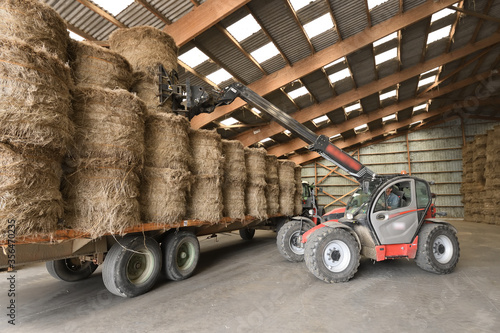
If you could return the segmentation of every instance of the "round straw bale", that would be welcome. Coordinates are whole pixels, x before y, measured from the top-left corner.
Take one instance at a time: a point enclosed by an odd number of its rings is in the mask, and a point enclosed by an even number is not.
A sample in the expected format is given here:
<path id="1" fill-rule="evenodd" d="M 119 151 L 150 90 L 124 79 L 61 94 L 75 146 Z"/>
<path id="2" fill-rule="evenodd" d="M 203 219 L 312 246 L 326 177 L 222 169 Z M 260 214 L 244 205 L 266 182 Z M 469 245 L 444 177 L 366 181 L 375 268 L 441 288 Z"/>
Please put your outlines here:
<path id="1" fill-rule="evenodd" d="M 295 195 L 296 191 L 295 178 L 295 164 L 293 161 L 285 160 L 278 160 L 279 164 L 278 171 L 279 177 L 280 195 L 279 199 L 280 211 L 281 214 L 290 216 L 294 215 L 295 209 Z"/>
<path id="2" fill-rule="evenodd" d="M 247 175 L 247 183 L 256 186 L 265 187 L 267 183 L 265 179 L 266 177 L 266 159 L 267 151 L 263 148 L 251 148 L 245 147 L 245 160 Z"/>
<path id="3" fill-rule="evenodd" d="M 245 160 L 245 151 L 243 146 L 241 142 L 237 140 L 222 140 L 222 147 L 224 159 L 224 164 L 223 168 L 224 172 L 224 180 L 225 186 L 229 186 L 234 183 L 241 184 L 245 184 L 247 179 L 246 167 Z"/>
<path id="4" fill-rule="evenodd" d="M 214 177 L 207 177 L 196 175 L 198 176 L 194 176 L 194 180 L 190 195 L 188 200 L 187 215 L 189 218 L 215 223 L 221 220 L 223 211 L 223 201 L 220 178 Z"/>
<path id="5" fill-rule="evenodd" d="M 140 201 L 142 218 L 145 222 L 168 223 L 177 223 L 186 216 L 187 194 L 190 189 L 192 180 L 190 172 L 185 170 L 178 170 L 166 168 L 145 167 L 142 176 Z"/>
<path id="6" fill-rule="evenodd" d="M 296 192 L 294 196 L 294 215 L 299 216 L 297 215 L 301 215 L 303 210 L 302 201 L 302 195 L 297 192 Z"/>
<path id="7" fill-rule="evenodd" d="M 124 57 L 101 46 L 92 43 L 70 40 L 68 52 L 72 74 L 75 84 L 80 86 L 85 85 L 99 86 L 101 88 L 130 90 L 133 83 L 134 77 L 132 73 L 132 67 Z"/>
<path id="8" fill-rule="evenodd" d="M 278 170 L 278 160 L 276 156 L 274 155 L 266 155 L 266 172 L 265 179 L 267 184 L 277 184 L 279 183 Z"/>
<path id="9" fill-rule="evenodd" d="M 163 105 L 160 105 L 159 92 L 159 84 L 158 75 L 154 73 L 138 72 L 134 72 L 134 83 L 131 88 L 131 91 L 136 94 L 139 98 L 143 100 L 147 107 L 147 115 L 154 115 L 160 113 L 172 113 L 172 109 L 170 101 L 166 101 Z"/>
<path id="10" fill-rule="evenodd" d="M 267 203 L 265 193 L 265 187 L 259 185 L 247 184 L 245 194 L 246 214 L 254 217 L 258 219 L 267 219 Z"/>
<path id="11" fill-rule="evenodd" d="M 244 219 L 246 210 L 245 201 L 245 191 L 246 187 L 245 183 L 232 182 L 232 183 L 224 185 L 222 189 L 223 201 L 223 217 L 229 217 L 235 219 Z"/>
<path id="12" fill-rule="evenodd" d="M 279 184 L 268 183 L 266 186 L 265 195 L 266 195 L 267 209 L 267 214 L 270 216 L 278 214 L 280 212 L 279 205 L 279 195 L 280 191 Z"/>
<path id="13" fill-rule="evenodd" d="M 186 117 L 172 114 L 159 114 L 146 117 L 145 150 L 145 165 L 150 167 L 161 168 L 167 168 L 188 171 L 192 161 L 191 151 L 189 139 L 189 134 L 190 124 Z"/>
<path id="14" fill-rule="evenodd" d="M 171 36 L 160 30 L 150 26 L 139 26 L 137 27 L 116 29 L 109 37 L 110 49 L 124 56 L 136 71 L 152 69 L 156 70 L 157 64 L 162 64 L 167 71 L 177 68 L 177 57 L 178 49 L 175 42 Z"/>
<path id="15" fill-rule="evenodd" d="M 7 240 L 9 219 L 15 220 L 15 226 L 16 236 L 33 235 L 40 233 L 48 233 L 55 230 L 59 219 L 63 217 L 63 203 L 60 188 L 62 170 L 59 154 L 39 147 L 6 144 L 0 142 L 0 240 Z"/>
<path id="16" fill-rule="evenodd" d="M 214 130 L 213 131 L 200 129 L 195 131 L 191 129 L 189 133 L 190 142 L 193 160 L 191 170 L 194 175 L 201 176 L 220 178 L 222 177 L 224 161 L 222 153 L 222 144 L 220 135 Z"/>
<path id="17" fill-rule="evenodd" d="M 72 124 L 69 118 L 71 103 L 70 88 L 72 83 L 68 66 L 64 65 L 59 59 L 42 50 L 36 50 L 26 43 L 18 40 L 0 38 L 0 85 L 2 85 L 2 97 L 0 101 L 0 141 L 41 146 L 64 154 L 72 134 Z"/>
<path id="18" fill-rule="evenodd" d="M 67 60 L 67 47 L 69 40 L 69 34 L 65 23 L 58 13 L 48 5 L 36 0 L 0 0 L 0 36 L 11 39 L 13 38 L 22 40 L 36 48 L 42 48 L 49 52 L 54 54 L 65 63 Z"/>
<path id="19" fill-rule="evenodd" d="M 298 165 L 296 165 L 294 169 L 295 177 L 296 194 L 295 194 L 294 198 L 295 207 L 294 211 L 295 215 L 301 215 L 302 213 L 302 177 L 301 173 L 302 167 Z"/>
<path id="20" fill-rule="evenodd" d="M 123 89 L 115 90 L 87 87 L 80 87 L 74 90 L 74 113 L 73 118 L 76 128 L 75 147 L 72 153 L 75 164 L 84 167 L 111 165 L 142 165 L 144 150 L 144 124 L 142 116 L 144 105 L 137 97 Z"/>
<path id="21" fill-rule="evenodd" d="M 80 168 L 75 172 L 65 176 L 63 184 L 63 193 L 66 200 L 66 208 L 65 223 L 67 227 L 90 234 L 93 239 L 108 233 L 117 234 L 123 234 L 125 228 L 137 226 L 141 224 L 138 199 L 139 193 L 139 178 L 134 170 L 125 168 L 117 168 L 107 167 L 95 168 Z"/>

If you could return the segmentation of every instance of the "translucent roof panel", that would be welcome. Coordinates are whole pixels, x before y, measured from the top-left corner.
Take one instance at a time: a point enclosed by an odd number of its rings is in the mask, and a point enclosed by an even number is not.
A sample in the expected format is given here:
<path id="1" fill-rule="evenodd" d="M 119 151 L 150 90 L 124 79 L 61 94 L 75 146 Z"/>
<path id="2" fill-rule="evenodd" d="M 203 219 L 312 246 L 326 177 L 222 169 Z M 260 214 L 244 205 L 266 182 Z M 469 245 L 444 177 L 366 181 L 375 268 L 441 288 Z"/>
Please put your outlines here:
<path id="1" fill-rule="evenodd" d="M 279 54 L 279 51 L 276 47 L 272 42 L 269 42 L 269 43 L 258 49 L 252 52 L 251 51 L 251 55 L 257 62 L 261 63 L 272 58 L 273 57 Z"/>
<path id="2" fill-rule="evenodd" d="M 346 68 L 344 69 L 339 71 L 328 76 L 329 80 L 333 83 L 337 82 L 343 79 L 351 76 L 350 72 L 348 68 Z"/>
<path id="3" fill-rule="evenodd" d="M 222 69 L 220 69 L 216 71 L 211 74 L 207 75 L 207 79 L 208 79 L 213 82 L 213 83 L 218 84 L 225 81 L 229 80 L 232 76 L 226 70 L 221 68 Z"/>
<path id="4" fill-rule="evenodd" d="M 388 1 L 389 0 L 367 0 L 369 10 L 373 9 L 375 7 L 384 3 Z"/>
<path id="5" fill-rule="evenodd" d="M 309 92 L 305 86 L 301 87 L 292 91 L 288 92 L 288 95 L 293 99 L 295 99 L 301 96 L 308 94 Z"/>
<path id="6" fill-rule="evenodd" d="M 449 25 L 444 27 L 430 33 L 429 33 L 427 41 L 427 44 L 430 44 L 438 40 L 449 37 L 450 36 L 451 28 L 453 26 Z"/>
<path id="7" fill-rule="evenodd" d="M 397 56 L 397 48 L 394 48 L 380 54 L 375 55 L 375 64 L 378 65 L 382 64 L 383 63 L 392 59 L 395 59 Z"/>
<path id="8" fill-rule="evenodd" d="M 210 58 L 197 48 L 195 47 L 190 50 L 178 56 L 179 60 L 180 60 L 190 67 L 193 68 L 206 61 Z"/>
<path id="9" fill-rule="evenodd" d="M 373 46 L 376 47 L 385 43 L 392 40 L 397 38 L 397 32 L 392 33 L 378 40 L 373 43 Z"/>
<path id="10" fill-rule="evenodd" d="M 115 16 L 122 12 L 122 11 L 135 1 L 133 0 L 109 1 L 110 0 L 93 0 L 92 2 L 98 5 L 104 9 L 108 12 Z"/>
<path id="11" fill-rule="evenodd" d="M 233 37 L 239 42 L 240 42 L 249 37 L 253 34 L 261 30 L 261 26 L 257 22 L 252 15 L 249 14 L 235 23 L 231 25 L 226 28 Z"/>
<path id="12" fill-rule="evenodd" d="M 304 25 L 304 28 L 309 38 L 312 38 L 334 27 L 333 22 L 329 13 L 327 13 L 312 21 Z"/>

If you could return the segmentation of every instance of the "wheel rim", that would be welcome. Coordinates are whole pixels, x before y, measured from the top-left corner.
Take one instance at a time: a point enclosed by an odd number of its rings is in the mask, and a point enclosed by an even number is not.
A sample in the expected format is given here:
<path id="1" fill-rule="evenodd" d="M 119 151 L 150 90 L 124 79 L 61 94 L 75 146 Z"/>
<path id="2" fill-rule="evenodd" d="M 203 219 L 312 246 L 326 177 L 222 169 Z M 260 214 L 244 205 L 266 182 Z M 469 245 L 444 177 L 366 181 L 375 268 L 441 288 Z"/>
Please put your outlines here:
<path id="1" fill-rule="evenodd" d="M 78 272 L 90 265 L 90 262 L 81 262 L 79 258 L 69 258 L 71 259 L 66 259 L 64 262 L 69 271 L 76 272 Z"/>
<path id="2" fill-rule="evenodd" d="M 325 248 L 323 252 L 323 261 L 327 269 L 335 273 L 341 272 L 345 270 L 348 266 L 351 259 L 351 253 L 346 243 L 340 240 L 335 240 L 328 243 Z"/>
<path id="3" fill-rule="evenodd" d="M 304 247 L 302 243 L 301 242 L 301 235 L 299 231 L 297 231 L 293 233 L 290 238 L 289 241 L 290 248 L 292 252 L 298 255 L 303 255 L 304 253 Z"/>
<path id="4" fill-rule="evenodd" d="M 188 242 L 184 242 L 179 245 L 178 250 L 176 256 L 176 264 L 178 269 L 181 270 L 186 270 L 190 268 L 193 264 L 195 260 L 196 255 L 195 254 L 196 250 L 194 245 L 192 243 Z"/>
<path id="5" fill-rule="evenodd" d="M 439 263 L 444 264 L 448 263 L 451 259 L 453 255 L 453 247 L 452 242 L 450 238 L 444 235 L 440 235 L 434 240 L 433 247 L 433 253 L 435 258 Z"/>
<path id="6" fill-rule="evenodd" d="M 143 283 L 149 279 L 152 274 L 154 267 L 154 259 L 153 255 L 149 252 L 142 253 L 134 253 L 129 260 L 127 266 L 127 277 L 131 283 L 138 285 Z"/>

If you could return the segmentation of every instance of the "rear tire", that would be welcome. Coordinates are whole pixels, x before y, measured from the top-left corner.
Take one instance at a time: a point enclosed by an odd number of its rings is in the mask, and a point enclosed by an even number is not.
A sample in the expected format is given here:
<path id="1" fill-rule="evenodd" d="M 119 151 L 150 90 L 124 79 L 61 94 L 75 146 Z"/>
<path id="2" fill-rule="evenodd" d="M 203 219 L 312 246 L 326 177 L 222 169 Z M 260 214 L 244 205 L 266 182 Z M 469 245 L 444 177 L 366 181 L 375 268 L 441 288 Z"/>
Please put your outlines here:
<path id="1" fill-rule="evenodd" d="M 452 272 L 458 263 L 460 252 L 459 243 L 455 232 L 450 226 L 443 224 L 425 224 L 419 232 L 418 247 L 415 262 L 421 269 L 438 274 L 447 274 Z"/>
<path id="2" fill-rule="evenodd" d="M 279 251 L 286 260 L 293 262 L 300 262 L 304 260 L 304 244 L 301 243 L 301 236 L 307 231 L 315 226 L 307 221 L 302 221 L 302 230 L 301 227 L 301 220 L 292 220 L 282 226 L 278 232 L 277 237 L 277 246 Z"/>
<path id="3" fill-rule="evenodd" d="M 341 228 L 324 227 L 315 231 L 308 238 L 305 248 L 305 263 L 310 272 L 318 278 L 328 283 L 339 282 L 345 282 L 351 279 L 357 271 L 360 260 L 360 247 L 356 239 L 348 230 Z"/>
<path id="4" fill-rule="evenodd" d="M 199 260 L 200 250 L 198 239 L 196 237 L 193 233 L 186 231 L 181 231 L 168 234 L 162 244 L 164 260 L 164 273 L 169 280 L 177 281 L 186 279 L 192 276 Z"/>
<path id="5" fill-rule="evenodd" d="M 240 236 L 242 239 L 247 241 L 252 240 L 255 234 L 255 229 L 243 228 L 245 229 L 240 229 L 239 232 Z"/>
<path id="6" fill-rule="evenodd" d="M 74 282 L 82 280 L 88 278 L 97 268 L 99 266 L 90 261 L 81 262 L 79 258 L 70 258 L 66 259 L 57 260 L 46 262 L 46 268 L 51 276 L 62 281 L 69 282 Z"/>
<path id="7" fill-rule="evenodd" d="M 158 243 L 153 238 L 145 238 L 142 236 L 127 236 L 112 246 L 105 258 L 102 275 L 104 284 L 109 291 L 117 296 L 126 297 L 134 297 L 145 293 L 151 289 L 157 281 L 161 268 L 161 251 Z"/>

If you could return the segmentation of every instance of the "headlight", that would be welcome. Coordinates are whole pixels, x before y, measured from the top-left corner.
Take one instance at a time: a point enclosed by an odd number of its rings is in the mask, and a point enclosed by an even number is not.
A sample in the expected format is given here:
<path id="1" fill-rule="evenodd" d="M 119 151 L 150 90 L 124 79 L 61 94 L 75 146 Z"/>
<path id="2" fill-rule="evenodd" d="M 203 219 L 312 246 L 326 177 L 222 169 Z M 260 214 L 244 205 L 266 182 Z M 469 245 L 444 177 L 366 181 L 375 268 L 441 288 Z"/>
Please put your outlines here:
<path id="1" fill-rule="evenodd" d="M 346 215 L 347 219 L 353 219 L 353 215 L 351 213 L 347 213 Z"/>

